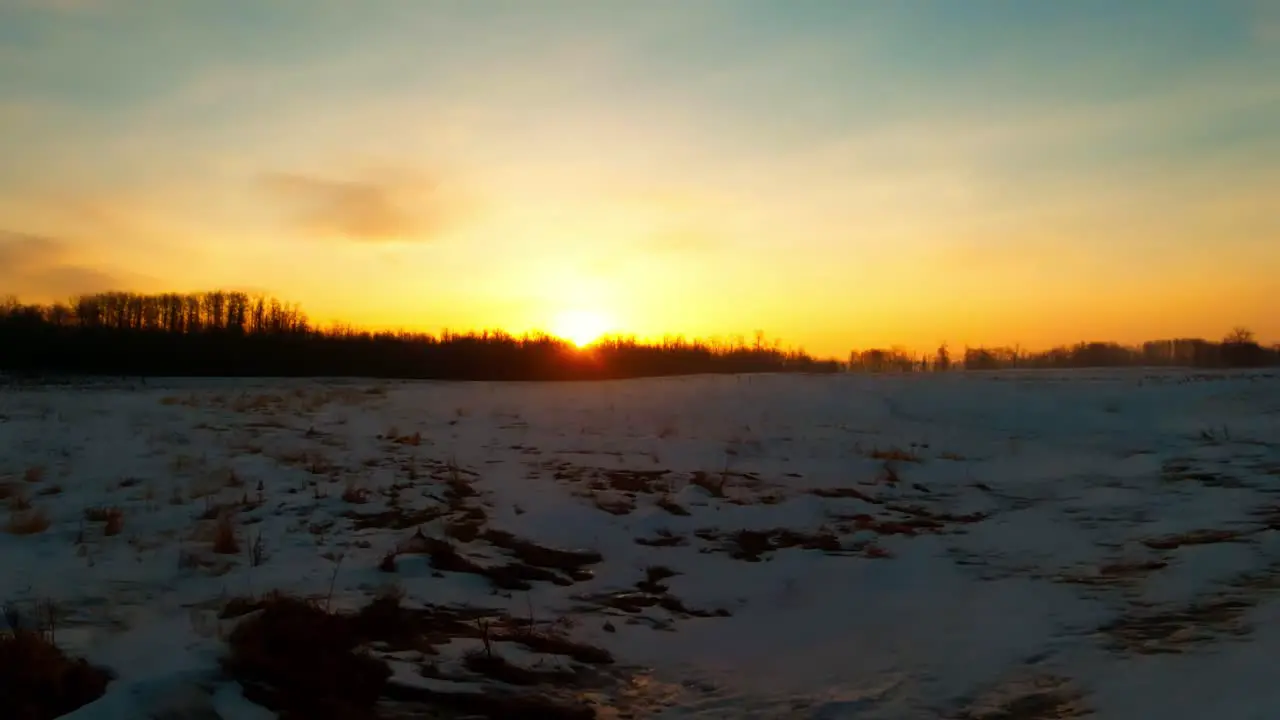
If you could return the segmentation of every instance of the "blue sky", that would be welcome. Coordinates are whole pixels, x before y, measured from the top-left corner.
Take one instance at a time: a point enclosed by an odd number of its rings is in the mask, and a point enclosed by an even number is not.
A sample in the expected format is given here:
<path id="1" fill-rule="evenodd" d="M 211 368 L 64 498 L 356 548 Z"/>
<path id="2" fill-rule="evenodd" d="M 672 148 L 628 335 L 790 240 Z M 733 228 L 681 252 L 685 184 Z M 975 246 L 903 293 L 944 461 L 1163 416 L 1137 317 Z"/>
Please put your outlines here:
<path id="1" fill-rule="evenodd" d="M 1041 345 L 1090 337 L 1220 334 L 1239 322 L 1280 340 L 1274 307 L 1280 258 L 1275 203 L 1280 140 L 1280 0 L 1079 2 L 728 0 L 630 2 L 373 0 L 369 1 L 0 0 L 0 192 L 0 286 L 27 297 L 60 297 L 108 283 L 145 289 L 232 286 L 267 290 L 300 301 L 317 315 L 376 325 L 534 327 L 586 305 L 602 308 L 619 330 L 650 334 L 766 331 L 823 350 L 873 343 L 1008 342 Z"/>

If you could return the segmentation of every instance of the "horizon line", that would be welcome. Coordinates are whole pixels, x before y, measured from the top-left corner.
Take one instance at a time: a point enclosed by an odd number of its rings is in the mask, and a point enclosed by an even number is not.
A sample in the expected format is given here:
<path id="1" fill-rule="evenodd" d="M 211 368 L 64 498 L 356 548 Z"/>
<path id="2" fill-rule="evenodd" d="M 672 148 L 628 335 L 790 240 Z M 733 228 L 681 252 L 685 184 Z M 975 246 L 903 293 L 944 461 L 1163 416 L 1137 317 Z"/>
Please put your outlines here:
<path id="1" fill-rule="evenodd" d="M 788 344 L 781 336 L 770 337 L 764 330 L 755 330 L 750 334 L 739 332 L 705 335 L 677 332 L 644 335 L 620 330 L 605 330 L 585 343 L 537 326 L 516 331 L 497 326 L 476 326 L 462 330 L 442 324 L 435 329 L 376 323 L 363 323 L 337 318 L 320 321 L 311 316 L 300 302 L 286 300 L 262 290 L 145 291 L 113 289 L 75 294 L 62 301 L 24 301 L 18 294 L 0 294 L 0 306 L 11 305 L 49 309 L 60 306 L 74 310 L 76 303 L 88 299 L 122 295 L 144 298 L 158 298 L 167 296 L 202 297 L 218 294 L 243 296 L 252 302 L 279 303 L 280 307 L 295 309 L 309 328 L 318 331 L 350 330 L 361 334 L 423 336 L 442 339 L 452 335 L 470 336 L 503 335 L 518 339 L 552 338 L 581 351 L 610 342 L 624 342 L 655 345 L 673 341 L 716 348 L 744 349 L 761 348 L 787 353 L 800 353 L 819 360 L 847 361 L 851 355 L 877 351 L 898 354 L 908 357 L 931 357 L 942 349 L 957 350 L 1017 351 L 1018 355 L 1048 353 L 1056 350 L 1095 345 L 1140 349 L 1148 344 L 1184 341 L 1218 343 L 1229 341 L 1232 333 L 1248 332 L 1251 342 L 1263 348 L 1280 350 L 1280 339 L 1258 339 L 1247 326 L 1235 325 L 1218 339 L 1191 335 L 1156 337 L 1130 343 L 1107 339 L 1080 340 L 1044 346 L 1024 346 L 1021 342 L 965 343 L 954 346 L 948 341 L 938 341 L 931 350 L 916 349 L 901 343 L 862 346 L 851 343 L 843 358 L 835 356 L 820 357 L 810 353 L 804 346 Z"/>

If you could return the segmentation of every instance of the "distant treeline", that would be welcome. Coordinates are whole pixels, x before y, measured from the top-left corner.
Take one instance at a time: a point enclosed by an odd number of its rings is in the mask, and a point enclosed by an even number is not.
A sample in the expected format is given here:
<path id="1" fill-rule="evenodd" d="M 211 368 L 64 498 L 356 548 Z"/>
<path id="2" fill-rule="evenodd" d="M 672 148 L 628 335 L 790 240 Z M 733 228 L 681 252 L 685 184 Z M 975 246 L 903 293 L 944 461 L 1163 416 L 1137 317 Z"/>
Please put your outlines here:
<path id="1" fill-rule="evenodd" d="M 68 303 L 24 304 L 12 299 L 0 304 L 0 372 L 20 375 L 263 376 L 330 376 L 473 380 L 581 380 L 712 373 L 793 372 L 834 372 L 843 369 L 843 363 L 766 345 L 760 336 L 753 345 L 677 339 L 647 344 L 624 338 L 607 338 L 582 351 L 566 341 L 542 333 L 517 337 L 498 331 L 432 334 L 400 332 L 369 332 L 346 327 L 316 327 L 297 306 L 244 292 L 218 292 L 148 295 L 118 292 L 80 296 Z"/>
<path id="2" fill-rule="evenodd" d="M 475 380 L 582 380 L 715 373 L 797 372 L 824 373 L 844 371 L 885 372 L 1146 366 L 1242 368 L 1280 365 L 1280 346 L 1262 347 L 1248 330 L 1238 328 L 1221 341 L 1181 339 L 1148 342 L 1136 347 L 1095 341 L 1035 353 L 1015 348 L 967 348 L 956 357 L 945 345 L 925 356 L 894 348 L 853 351 L 846 362 L 817 359 L 800 350 L 785 350 L 758 334 L 750 345 L 744 339 L 722 342 L 677 338 L 648 343 L 624 338 L 605 338 L 582 351 L 566 341 L 542 333 L 518 337 L 499 331 L 431 334 L 402 332 L 371 332 L 343 326 L 318 327 L 295 305 L 245 293 L 216 291 L 203 293 L 149 295 L 119 292 L 84 295 L 67 303 L 23 304 L 14 299 L 0 302 L 0 372 L 18 375 L 265 376 L 329 376 Z"/>
<path id="3" fill-rule="evenodd" d="M 968 370 L 1133 367 L 1255 368 L 1280 365 L 1280 346 L 1265 347 L 1259 344 L 1248 329 L 1237 328 L 1220 342 L 1194 338 L 1150 341 L 1136 347 L 1107 342 L 1090 342 L 1033 352 L 1014 347 L 965 348 L 962 355 L 955 358 L 945 344 L 931 355 L 914 355 L 899 349 L 875 349 L 851 352 L 847 368 L 857 371 L 884 372 L 942 371 L 962 368 Z"/>

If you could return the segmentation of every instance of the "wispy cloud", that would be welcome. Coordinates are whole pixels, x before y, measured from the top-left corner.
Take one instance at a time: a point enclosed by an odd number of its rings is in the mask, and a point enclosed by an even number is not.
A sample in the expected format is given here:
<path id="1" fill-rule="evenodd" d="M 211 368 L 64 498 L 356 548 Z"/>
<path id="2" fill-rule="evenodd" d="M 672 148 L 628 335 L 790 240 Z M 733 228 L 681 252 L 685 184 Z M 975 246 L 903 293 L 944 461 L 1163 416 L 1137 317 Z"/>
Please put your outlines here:
<path id="1" fill-rule="evenodd" d="M 56 237 L 11 231 L 0 229 L 0 287 L 27 300 L 56 300 L 80 293 L 88 293 L 119 289 L 141 289 L 153 283 L 152 279 L 131 273 L 122 273 L 86 264 L 79 260 L 72 244 Z"/>
<path id="2" fill-rule="evenodd" d="M 287 221 L 302 232 L 360 242 L 414 241 L 421 242 L 437 239 L 456 219 L 460 208 L 451 206 L 436 185 L 409 178 L 387 176 L 372 180 L 338 180 L 293 173 L 269 173 L 262 178 L 263 184 L 278 202 Z"/>

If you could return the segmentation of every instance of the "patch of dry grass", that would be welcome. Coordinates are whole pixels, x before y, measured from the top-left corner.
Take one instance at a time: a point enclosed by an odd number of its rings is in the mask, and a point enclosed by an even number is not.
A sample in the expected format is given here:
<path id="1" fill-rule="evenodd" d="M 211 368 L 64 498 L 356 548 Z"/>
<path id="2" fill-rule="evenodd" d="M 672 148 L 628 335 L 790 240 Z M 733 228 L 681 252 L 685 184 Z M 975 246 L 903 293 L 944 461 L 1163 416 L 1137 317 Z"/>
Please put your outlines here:
<path id="1" fill-rule="evenodd" d="M 561 635 L 550 632 L 535 631 L 531 626 L 520 629 L 495 633 L 493 639 L 499 642 L 513 642 L 523 646 L 534 652 L 564 656 L 582 663 L 597 665 L 606 665 L 614 663 L 614 656 L 606 649 L 574 641 Z"/>
<path id="2" fill-rule="evenodd" d="M 654 593 L 665 593 L 668 589 L 664 581 L 679 574 L 679 573 L 667 567 L 656 565 L 654 566 L 649 566 L 645 568 L 645 578 L 637 583 L 637 588 L 645 592 Z"/>
<path id="3" fill-rule="evenodd" d="M 777 550 L 795 547 L 839 553 L 844 549 L 838 537 L 830 532 L 805 533 L 788 529 L 779 529 L 763 531 L 756 531 L 743 529 L 726 537 L 726 549 L 732 558 L 752 562 L 758 562 L 767 554 Z"/>
<path id="4" fill-rule="evenodd" d="M 503 531 L 490 529 L 485 532 L 483 538 L 491 544 L 508 551 L 522 562 L 535 567 L 556 569 L 576 578 L 580 576 L 585 579 L 591 576 L 583 570 L 588 566 L 603 562 L 603 556 L 598 552 L 587 550 L 566 550 L 546 547 Z"/>
<path id="5" fill-rule="evenodd" d="M 1152 559 L 1151 561 L 1119 562 L 1105 564 L 1092 571 L 1080 571 L 1063 573 L 1054 578 L 1059 582 L 1071 584 L 1093 586 L 1121 586 L 1135 584 L 1146 580 L 1149 575 L 1167 567 L 1169 563 Z"/>
<path id="6" fill-rule="evenodd" d="M 246 698 L 275 711 L 284 719 L 321 718 L 371 719 L 376 717 L 374 706 L 392 673 L 386 663 L 357 650 L 361 642 L 354 623 L 348 618 L 330 613 L 309 602 L 276 595 L 261 605 L 261 613 L 237 626 L 228 639 L 229 653 L 223 664 L 228 673 L 242 684 Z"/>
<path id="7" fill-rule="evenodd" d="M 105 522 L 113 512 L 119 512 L 116 508 L 101 506 L 85 508 L 84 516 L 87 521 L 94 522 Z"/>
<path id="8" fill-rule="evenodd" d="M 164 406 L 174 406 L 199 407 L 199 401 L 196 395 L 193 393 L 185 397 L 181 397 L 173 395 L 162 397 L 159 403 Z"/>
<path id="9" fill-rule="evenodd" d="M 23 481 L 30 483 L 37 483 L 43 481 L 46 475 L 46 469 L 42 466 L 30 466 L 23 472 Z"/>
<path id="10" fill-rule="evenodd" d="M 260 412 L 283 406 L 286 401 L 284 397 L 278 394 L 261 393 L 253 395 L 245 394 L 231 402 L 230 406 L 233 411 L 241 413 Z"/>
<path id="11" fill-rule="evenodd" d="M 369 502 L 370 493 L 367 489 L 360 487 L 355 480 L 349 478 L 346 483 L 341 497 L 344 502 L 355 504 L 363 504 Z"/>
<path id="12" fill-rule="evenodd" d="M 422 441 L 422 437 L 420 432 L 415 432 L 411 435 L 395 437 L 392 438 L 393 442 L 397 444 L 414 447 L 418 447 Z"/>
<path id="13" fill-rule="evenodd" d="M 1246 534 L 1239 531 L 1206 529 L 1204 530 L 1196 530 L 1178 534 L 1144 540 L 1144 544 L 1153 549 L 1174 549 L 1184 546 L 1233 542 L 1240 541 Z"/>
<path id="14" fill-rule="evenodd" d="M 117 508 L 113 508 L 111 513 L 107 517 L 104 526 L 104 536 L 114 536 L 120 534 L 123 529 L 123 520 L 124 516 L 123 511 Z"/>
<path id="15" fill-rule="evenodd" d="M 887 461 L 918 463 L 922 462 L 922 457 L 913 451 L 902 449 L 898 447 L 883 448 L 873 448 L 866 456 L 876 460 Z"/>
<path id="16" fill-rule="evenodd" d="M 868 495 L 855 488 L 847 487 L 828 487 L 826 488 L 815 488 L 808 491 L 813 495 L 824 498 L 848 498 L 857 499 L 871 504 L 882 505 L 883 501 Z"/>
<path id="17" fill-rule="evenodd" d="M 1250 630 L 1243 615 L 1254 605 L 1248 601 L 1225 598 L 1217 598 L 1192 603 L 1185 606 L 1165 609 L 1151 608 L 1135 608 L 1099 630 L 1109 639 L 1108 644 L 1113 651 L 1141 654 L 1181 653 L 1193 645 L 1226 635 L 1244 636 Z"/>
<path id="18" fill-rule="evenodd" d="M 31 509 L 31 503 L 25 492 L 20 489 L 16 489 L 9 497 L 8 505 L 11 512 L 21 512 Z"/>
<path id="19" fill-rule="evenodd" d="M 1076 685 L 1062 678 L 1051 676 L 1039 676 L 997 687 L 970 702 L 968 707 L 956 716 L 957 720 L 1064 720 L 1068 718 L 1084 717 L 1094 714 L 1085 704 L 1085 696 Z"/>
<path id="20" fill-rule="evenodd" d="M 688 541 L 685 537 L 673 534 L 670 530 L 659 529 L 652 538 L 639 537 L 635 539 L 636 544 L 642 545 L 648 547 L 678 547 L 687 545 Z"/>
<path id="21" fill-rule="evenodd" d="M 897 469 L 895 462 L 892 460 L 886 460 L 883 464 L 879 475 L 876 481 L 882 484 L 893 485 L 899 484 L 902 480 L 901 476 Z"/>
<path id="22" fill-rule="evenodd" d="M 690 484 L 701 488 L 713 497 L 720 498 L 726 498 L 725 489 L 729 477 L 728 473 L 718 473 L 714 474 L 701 471 L 696 471 L 691 476 L 689 480 Z"/>
<path id="23" fill-rule="evenodd" d="M 530 629 L 494 630 L 491 612 L 439 607 L 412 609 L 401 606 L 402 594 L 394 591 L 380 595 L 356 613 L 329 612 L 322 602 L 305 601 L 273 593 L 260 600 L 234 600 L 222 611 L 221 618 L 246 617 L 229 636 L 229 653 L 222 663 L 228 674 L 240 682 L 248 699 L 278 713 L 285 720 L 371 720 L 379 716 L 376 706 L 384 697 L 403 707 L 405 717 L 443 717 L 544 718 L 548 720 L 588 720 L 596 714 L 587 706 L 562 704 L 546 697 L 543 688 L 549 685 L 578 688 L 596 676 L 580 668 L 557 670 L 521 666 L 505 661 L 497 650 L 498 642 L 518 643 L 535 652 L 561 655 L 592 666 L 611 663 L 609 652 Z M 361 649 L 374 643 L 390 649 L 434 653 L 434 645 L 461 638 L 483 641 L 484 646 L 463 660 L 468 671 L 515 685 L 541 688 L 516 694 L 509 688 L 450 693 L 392 681 L 388 664 Z M 474 683 L 474 674 L 443 676 L 435 662 L 419 666 L 422 676 Z"/>
<path id="24" fill-rule="evenodd" d="M 84 512 L 84 517 L 87 521 L 104 523 L 104 535 L 109 536 L 117 535 L 122 531 L 124 514 L 122 509 L 118 507 L 99 506 L 87 508 Z"/>
<path id="25" fill-rule="evenodd" d="M 397 571 L 397 554 L 394 550 L 386 552 L 378 565 L 378 569 L 382 572 L 393 573 Z"/>
<path id="26" fill-rule="evenodd" d="M 5 529 L 9 534 L 18 535 L 30 535 L 42 533 L 51 526 L 51 521 L 47 514 L 41 509 L 35 509 L 22 512 L 12 512 Z"/>
<path id="27" fill-rule="evenodd" d="M 10 720 L 54 720 L 98 699 L 104 694 L 111 677 L 107 672 L 91 666 L 82 659 L 68 657 L 43 633 L 21 630 L 12 630 L 0 633 L 0 716 Z M 18 616 L 11 608 L 5 609 L 12 622 Z"/>
<path id="28" fill-rule="evenodd" d="M 525 667 L 511 663 L 500 654 L 490 649 L 471 651 L 464 658 L 463 664 L 469 671 L 506 684 L 518 686 L 531 686 L 543 684 L 558 685 L 573 684 L 577 675 L 571 671 L 556 669 L 538 669 Z"/>
<path id="29" fill-rule="evenodd" d="M 485 536 L 492 544 L 511 551 L 519 560 L 499 565 L 484 565 L 463 554 L 448 540 L 427 536 L 419 530 L 409 539 L 401 543 L 397 548 L 400 554 L 427 554 L 433 569 L 443 572 L 456 572 L 479 575 L 487 578 L 496 589 L 530 591 L 533 582 L 548 582 L 563 586 L 567 586 L 592 576 L 583 566 L 597 561 L 598 555 L 545 548 L 498 531 L 488 531 Z"/>
<path id="30" fill-rule="evenodd" d="M 275 456 L 276 460 L 282 464 L 303 469 L 314 475 L 330 475 L 340 468 L 322 453 L 310 450 L 297 450 L 283 453 Z"/>
<path id="31" fill-rule="evenodd" d="M 220 554 L 232 555 L 240 553 L 240 544 L 237 536 L 232 513 L 228 512 L 221 512 L 215 522 L 213 540 L 213 552 Z"/>
<path id="32" fill-rule="evenodd" d="M 677 503 L 672 497 L 665 495 L 655 503 L 658 507 L 673 515 L 680 516 L 689 516 L 690 512 L 685 508 Z"/>

